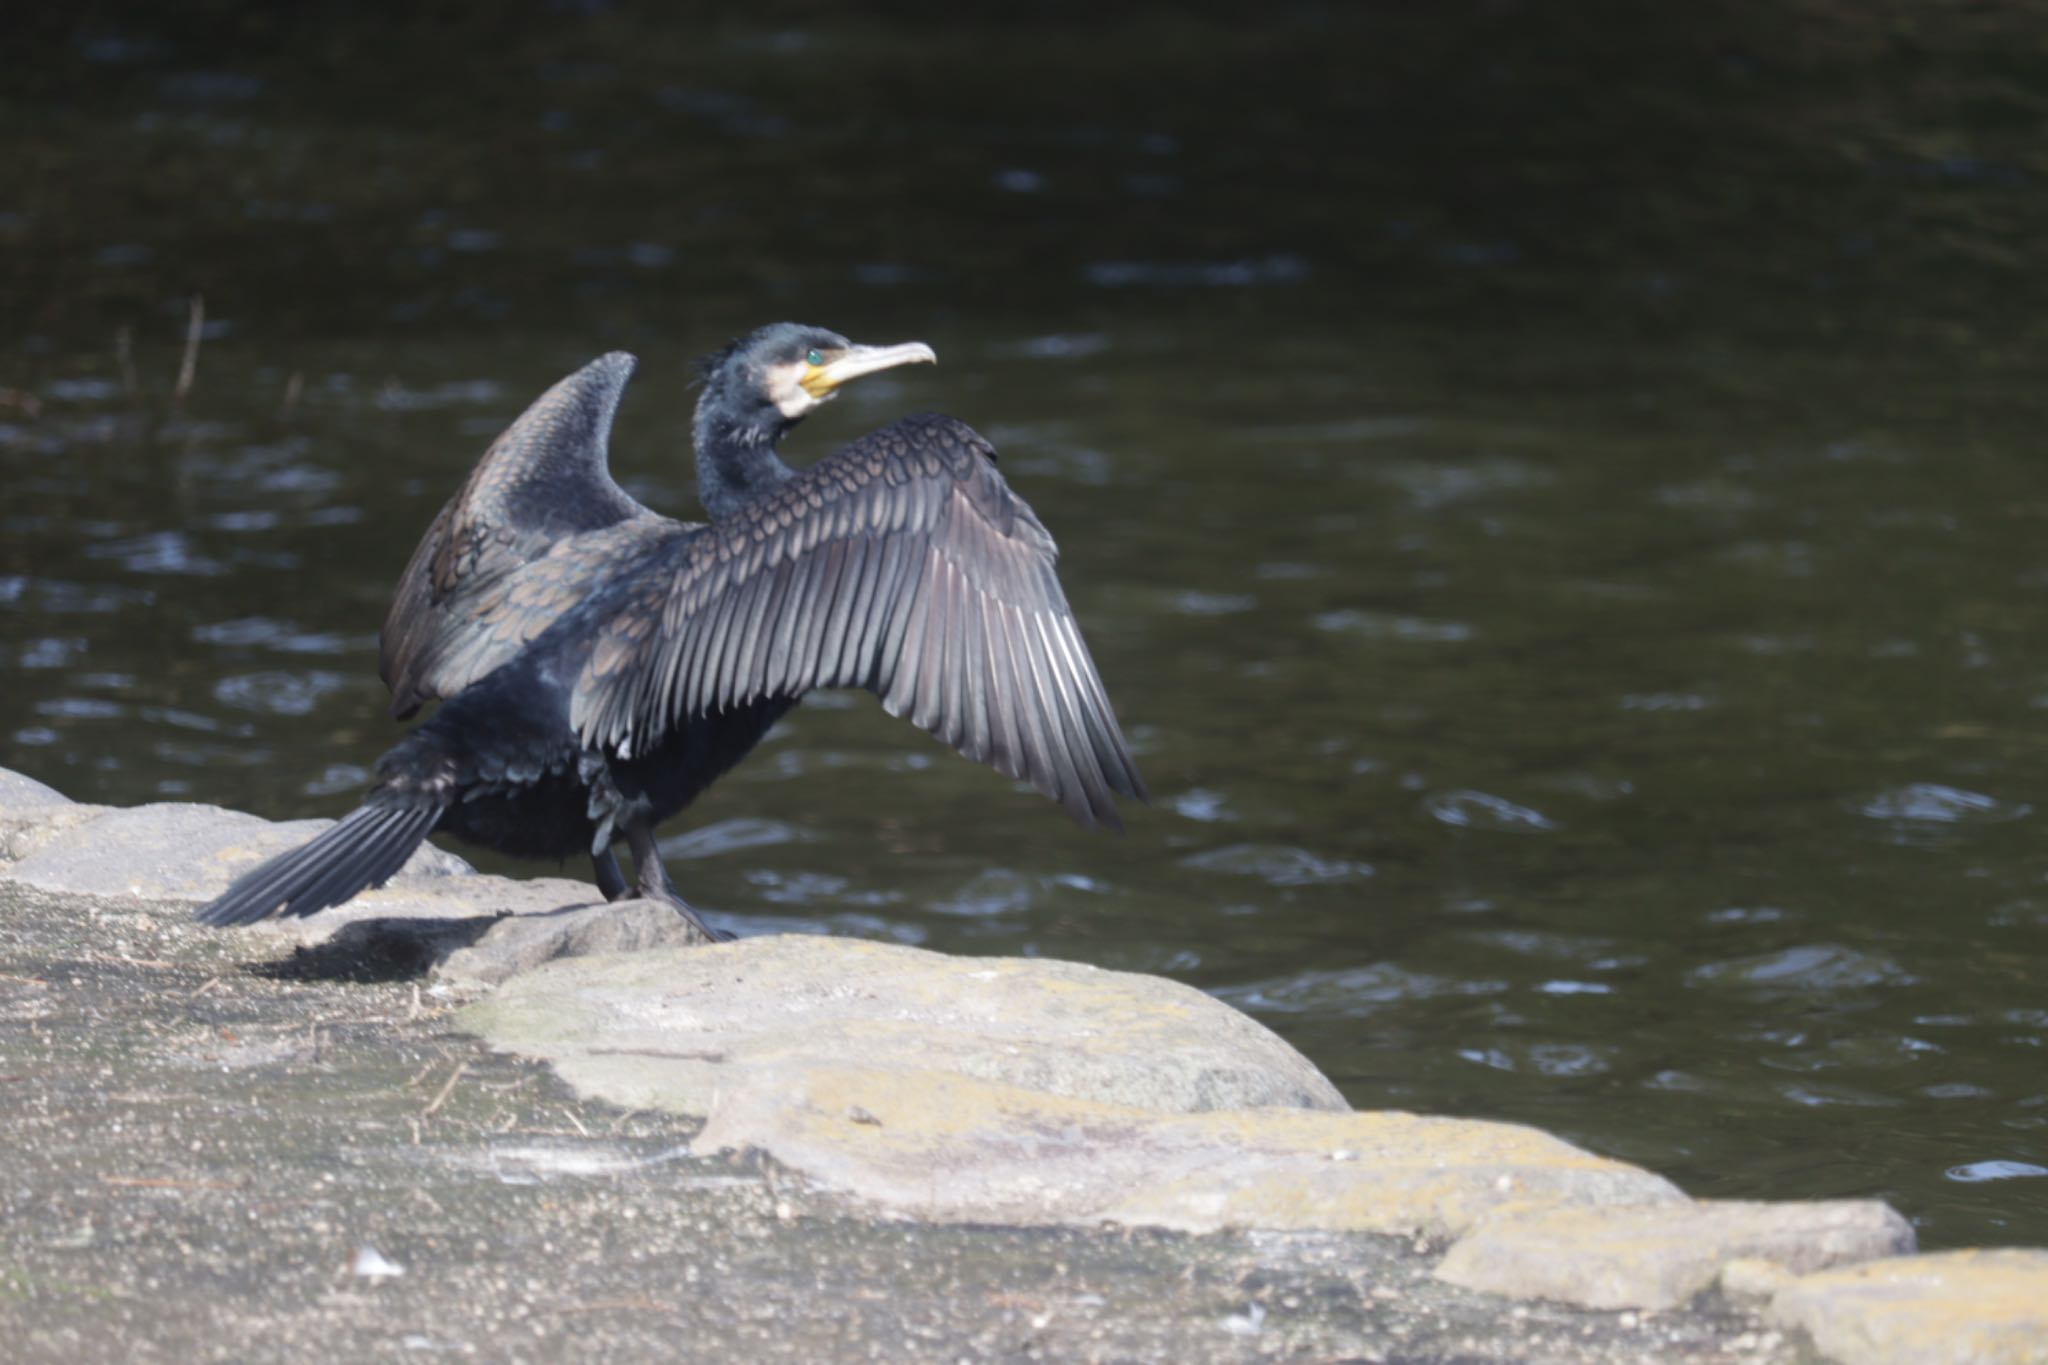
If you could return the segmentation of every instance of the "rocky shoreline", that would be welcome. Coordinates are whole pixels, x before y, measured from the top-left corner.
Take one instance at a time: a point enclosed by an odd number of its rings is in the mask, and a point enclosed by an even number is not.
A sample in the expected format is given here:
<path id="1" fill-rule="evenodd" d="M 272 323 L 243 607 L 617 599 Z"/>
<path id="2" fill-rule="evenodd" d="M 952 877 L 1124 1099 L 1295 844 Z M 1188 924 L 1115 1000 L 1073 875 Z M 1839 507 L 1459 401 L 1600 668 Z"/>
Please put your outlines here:
<path id="1" fill-rule="evenodd" d="M 622 1355 L 673 1349 L 673 1334 L 741 1358 L 1034 1358 L 1623 1360 L 2048 1361 L 2048 1250 L 1915 1253 L 1911 1226 L 1881 1202 L 1695 1202 L 1661 1177 L 1515 1124 L 1352 1110 L 1307 1060 L 1248 1017 L 1174 981 L 1043 960 L 966 959 L 856 940 L 787 935 L 700 946 L 672 912 L 637 901 L 605 906 L 584 883 L 487 877 L 427 849 L 390 886 L 313 920 L 214 934 L 187 919 L 235 873 L 315 830 L 201 806 L 90 807 L 0 770 L 0 1064 L 20 1134 L 3 1158 L 0 1301 L 32 1360 L 89 1357 L 125 1330 L 205 1359 L 296 1354 L 337 1332 L 360 1348 L 518 1356 L 574 1331 Z M 784 1335 L 761 1337 L 754 1303 L 777 1304 Z M 582 1296 L 550 1320 L 549 1296 Z"/>

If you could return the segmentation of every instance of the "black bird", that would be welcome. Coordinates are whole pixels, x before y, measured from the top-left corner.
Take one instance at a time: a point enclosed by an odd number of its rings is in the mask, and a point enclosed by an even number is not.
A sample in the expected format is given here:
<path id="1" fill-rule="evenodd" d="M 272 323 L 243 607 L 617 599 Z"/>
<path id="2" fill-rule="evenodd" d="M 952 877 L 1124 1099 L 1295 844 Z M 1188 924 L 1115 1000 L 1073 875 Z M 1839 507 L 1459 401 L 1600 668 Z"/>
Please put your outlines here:
<path id="1" fill-rule="evenodd" d="M 426 701 L 449 698 L 498 667 L 642 552 L 697 528 L 660 516 L 631 498 L 610 477 L 605 456 L 611 424 L 635 363 L 631 355 L 613 352 L 556 384 L 501 434 L 429 528 L 406 568 L 381 632 L 380 676 L 392 692 L 391 715 L 406 720 Z M 729 396 L 699 405 L 695 443 L 707 506 L 714 482 L 704 471 L 704 451 L 748 453 L 764 440 L 771 454 L 784 433 L 851 379 L 903 364 L 936 361 L 922 342 L 888 347 L 858 346 L 819 330 L 782 323 L 705 359 L 703 376 L 710 382 L 744 351 L 752 368 L 729 376 Z M 609 900 L 627 895 L 627 884 L 609 845 L 591 850 L 595 879 Z M 782 420 L 730 400 L 749 395 L 772 402 Z M 772 375 L 761 364 L 772 354 L 783 358 Z M 802 369 L 789 363 L 801 351 Z M 719 487 L 734 480 L 721 472 Z"/>
<path id="2" fill-rule="evenodd" d="M 636 859 L 636 894 L 664 900 L 715 939 L 667 879 L 653 831 L 742 758 L 813 687 L 861 687 L 966 755 L 1033 784 L 1085 826 L 1121 827 L 1113 798 L 1147 795 L 1054 572 L 1055 543 L 997 472 L 993 448 L 962 422 L 935 414 L 912 416 L 866 436 L 799 472 L 776 455 L 779 438 L 851 377 L 934 357 L 927 346 L 861 347 L 825 330 L 776 323 L 709 357 L 695 424 L 699 495 L 712 519 L 704 526 L 662 519 L 619 490 L 607 471 L 607 436 L 634 359 L 610 354 L 559 383 L 499 438 L 412 557 L 385 628 L 381 669 L 401 718 L 434 697 L 447 700 L 381 760 L 365 803 L 311 842 L 255 868 L 197 916 L 209 924 L 248 923 L 276 912 L 307 916 L 387 880 L 434 829 L 507 854 L 557 860 L 588 851 L 607 897 L 627 893 L 611 847 L 622 836 Z"/>

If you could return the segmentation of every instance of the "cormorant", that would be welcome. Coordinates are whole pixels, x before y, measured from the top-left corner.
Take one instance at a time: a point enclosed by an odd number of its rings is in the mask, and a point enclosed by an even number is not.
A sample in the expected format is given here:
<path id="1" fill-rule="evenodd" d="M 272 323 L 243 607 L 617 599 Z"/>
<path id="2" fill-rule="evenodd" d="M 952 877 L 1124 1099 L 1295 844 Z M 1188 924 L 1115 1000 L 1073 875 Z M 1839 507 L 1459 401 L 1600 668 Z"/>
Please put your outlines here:
<path id="1" fill-rule="evenodd" d="M 380 668 L 401 719 L 436 697 L 444 704 L 377 763 L 378 782 L 360 806 L 312 841 L 249 872 L 197 916 L 212 925 L 248 923 L 276 912 L 306 916 L 386 881 L 435 829 L 510 855 L 554 859 L 587 851 L 608 899 L 628 893 L 611 847 L 622 836 L 636 859 L 636 894 L 662 900 L 717 939 L 669 883 L 653 832 L 741 759 L 813 687 L 861 687 L 963 753 L 1056 798 L 1081 825 L 1121 828 L 1113 796 L 1148 797 L 1053 569 L 1057 550 L 1045 527 L 997 473 L 993 448 L 961 421 L 932 413 L 899 420 L 797 472 L 777 456 L 779 438 L 851 377 L 935 357 L 923 344 L 865 348 L 825 330 L 785 323 L 762 328 L 709 358 L 694 426 L 699 496 L 712 520 L 703 526 L 664 519 L 631 499 L 608 475 L 606 440 L 634 358 L 614 352 L 555 385 L 496 441 L 413 555 L 384 628 Z"/>

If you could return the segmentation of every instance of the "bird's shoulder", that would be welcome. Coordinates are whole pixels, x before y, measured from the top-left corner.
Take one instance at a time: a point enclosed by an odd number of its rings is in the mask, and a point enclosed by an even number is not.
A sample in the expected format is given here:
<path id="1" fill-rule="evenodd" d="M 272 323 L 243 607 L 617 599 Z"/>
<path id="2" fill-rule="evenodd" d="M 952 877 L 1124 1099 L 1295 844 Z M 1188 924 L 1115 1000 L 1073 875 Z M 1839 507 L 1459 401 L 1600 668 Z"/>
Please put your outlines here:
<path id="1" fill-rule="evenodd" d="M 547 552 L 559 540 L 650 513 L 621 489 L 608 472 L 608 442 L 616 412 L 637 361 L 627 352 L 610 352 L 552 385 L 493 441 L 435 523 L 421 549 L 432 549 L 426 568 L 437 598 L 457 591 L 465 582 L 505 571 Z"/>
<path id="2" fill-rule="evenodd" d="M 453 497 L 441 508 L 404 569 L 381 633 L 380 673 L 394 693 L 393 712 L 402 718 L 427 699 L 449 696 L 493 667 L 587 593 L 598 575 L 675 527 L 619 490 L 608 471 L 608 440 L 616 409 L 637 362 L 629 353 L 615 352 L 593 361 L 551 386 L 494 440 Z"/>

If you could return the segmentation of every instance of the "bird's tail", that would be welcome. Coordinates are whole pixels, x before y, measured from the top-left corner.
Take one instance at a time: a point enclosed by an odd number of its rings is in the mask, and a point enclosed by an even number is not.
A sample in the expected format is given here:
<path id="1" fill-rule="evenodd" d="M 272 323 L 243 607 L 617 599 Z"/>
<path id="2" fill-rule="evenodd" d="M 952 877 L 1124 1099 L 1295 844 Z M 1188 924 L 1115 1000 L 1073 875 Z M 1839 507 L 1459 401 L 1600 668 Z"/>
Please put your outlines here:
<path id="1" fill-rule="evenodd" d="M 216 926 L 249 924 L 279 911 L 288 916 L 305 916 L 345 902 L 366 888 L 381 886 L 400 869 L 433 828 L 444 807 L 427 800 L 390 801 L 373 798 L 309 842 L 273 858 L 236 880 L 223 895 L 196 913 L 200 922 Z"/>

